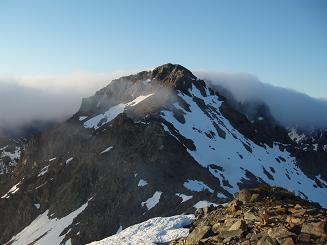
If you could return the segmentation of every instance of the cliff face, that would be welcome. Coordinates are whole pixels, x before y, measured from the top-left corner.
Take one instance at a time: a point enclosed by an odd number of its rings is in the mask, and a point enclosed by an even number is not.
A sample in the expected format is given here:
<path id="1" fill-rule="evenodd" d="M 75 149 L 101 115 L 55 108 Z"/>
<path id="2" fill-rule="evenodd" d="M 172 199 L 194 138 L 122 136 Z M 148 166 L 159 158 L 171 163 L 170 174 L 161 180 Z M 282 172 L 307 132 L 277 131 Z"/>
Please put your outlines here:
<path id="1" fill-rule="evenodd" d="M 205 82 L 196 78 L 190 71 L 179 65 L 166 64 L 155 69 L 115 80 L 91 97 L 83 100 L 80 110 L 69 120 L 47 131 L 32 138 L 26 145 L 20 161 L 6 181 L 6 185 L 0 186 L 0 243 L 17 244 L 27 244 L 37 241 L 36 244 L 61 243 L 83 244 L 106 237 L 115 233 L 120 229 L 153 217 L 171 215 L 194 211 L 204 201 L 214 203 L 222 203 L 232 198 L 234 193 L 244 186 L 251 187 L 263 182 L 291 189 L 298 195 L 326 206 L 326 182 L 323 176 L 317 174 L 309 177 L 300 167 L 294 151 L 294 147 L 285 130 L 279 133 L 290 142 L 279 141 L 271 136 L 270 130 L 248 120 L 246 116 L 231 107 L 226 99 L 208 87 Z"/>

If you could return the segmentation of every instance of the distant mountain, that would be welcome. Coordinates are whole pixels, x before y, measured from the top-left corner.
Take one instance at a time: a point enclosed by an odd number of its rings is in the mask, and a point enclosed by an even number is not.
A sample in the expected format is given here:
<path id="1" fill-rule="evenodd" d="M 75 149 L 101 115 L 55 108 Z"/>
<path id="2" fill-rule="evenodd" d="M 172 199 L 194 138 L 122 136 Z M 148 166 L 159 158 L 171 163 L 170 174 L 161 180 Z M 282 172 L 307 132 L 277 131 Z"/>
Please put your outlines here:
<path id="1" fill-rule="evenodd" d="M 222 96 L 219 89 L 210 87 L 205 81 L 197 79 L 190 71 L 180 65 L 166 64 L 151 70 L 114 80 L 106 87 L 96 92 L 94 96 L 84 99 L 78 112 L 68 120 L 34 136 L 25 144 L 19 161 L 10 173 L 3 173 L 5 181 L 0 187 L 0 244 L 84 244 L 107 237 L 127 227 L 157 216 L 167 216 L 192 212 L 206 203 L 225 203 L 242 187 L 254 187 L 261 183 L 283 187 L 303 198 L 327 207 L 327 184 L 326 161 L 327 152 L 322 143 L 315 148 L 316 141 L 308 142 L 310 150 L 294 138 L 291 130 L 285 129 L 270 115 L 269 110 L 264 104 L 251 109 L 246 105 L 237 105 L 226 96 Z"/>

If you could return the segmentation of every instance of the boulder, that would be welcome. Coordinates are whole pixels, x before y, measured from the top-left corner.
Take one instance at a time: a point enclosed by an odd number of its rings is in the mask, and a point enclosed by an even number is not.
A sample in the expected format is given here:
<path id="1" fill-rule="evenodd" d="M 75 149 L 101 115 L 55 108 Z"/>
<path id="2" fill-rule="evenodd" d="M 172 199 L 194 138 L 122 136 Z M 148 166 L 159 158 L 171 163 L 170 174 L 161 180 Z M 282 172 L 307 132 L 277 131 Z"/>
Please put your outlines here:
<path id="1" fill-rule="evenodd" d="M 282 239 L 280 242 L 281 245 L 295 245 L 295 244 L 292 238 L 291 237 L 287 237 L 287 238 Z"/>
<path id="2" fill-rule="evenodd" d="M 241 204 L 242 206 L 242 202 L 238 201 L 240 200 L 235 199 L 229 203 L 227 207 L 227 211 L 230 213 L 235 213 L 238 209 L 239 211 Z"/>
<path id="3" fill-rule="evenodd" d="M 239 230 L 239 229 L 245 231 L 247 228 L 246 222 L 243 220 L 239 220 L 235 222 L 228 230 L 230 231 Z"/>
<path id="4" fill-rule="evenodd" d="M 225 229 L 225 228 L 224 224 L 220 223 L 217 223 L 213 225 L 211 229 L 213 232 L 214 233 L 216 234 L 220 232 Z"/>
<path id="5" fill-rule="evenodd" d="M 264 236 L 258 241 L 257 245 L 277 245 L 279 244 L 277 240 L 272 238 L 268 236 Z"/>
<path id="6" fill-rule="evenodd" d="M 242 189 L 238 194 L 237 199 L 242 202 L 245 203 L 249 202 L 251 198 L 252 194 L 249 189 Z"/>
<path id="7" fill-rule="evenodd" d="M 260 195 L 257 193 L 253 193 L 251 196 L 250 200 L 248 201 L 252 203 L 258 201 Z"/>
<path id="8" fill-rule="evenodd" d="M 185 244 L 188 245 L 197 244 L 201 239 L 206 238 L 211 228 L 210 226 L 197 226 L 189 235 L 186 240 Z"/>
<path id="9" fill-rule="evenodd" d="M 258 216 L 253 213 L 249 211 L 248 211 L 244 213 L 244 218 L 245 220 L 254 221 L 258 221 L 260 220 Z"/>
<path id="10" fill-rule="evenodd" d="M 301 232 L 321 237 L 327 237 L 326 226 L 326 222 L 324 221 L 319 221 L 321 222 L 311 223 L 304 223 L 302 226 Z"/>
<path id="11" fill-rule="evenodd" d="M 242 229 L 237 229 L 239 230 L 224 230 L 219 233 L 218 236 L 222 238 L 226 238 L 241 237 L 244 232 Z"/>

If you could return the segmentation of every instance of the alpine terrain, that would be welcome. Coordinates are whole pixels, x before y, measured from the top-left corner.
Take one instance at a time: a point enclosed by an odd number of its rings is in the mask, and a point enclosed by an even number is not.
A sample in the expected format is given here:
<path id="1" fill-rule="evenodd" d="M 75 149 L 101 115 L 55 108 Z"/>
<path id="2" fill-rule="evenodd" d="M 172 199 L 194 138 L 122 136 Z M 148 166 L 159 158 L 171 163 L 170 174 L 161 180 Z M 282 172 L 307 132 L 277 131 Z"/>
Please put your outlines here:
<path id="1" fill-rule="evenodd" d="M 285 188 L 307 206 L 322 210 L 327 207 L 327 130 L 322 128 L 308 133 L 295 128 L 286 129 L 278 123 L 278 119 L 273 118 L 264 104 L 251 108 L 237 104 L 216 87 L 196 77 L 188 70 L 180 65 L 166 64 L 149 71 L 145 71 L 114 80 L 91 97 L 83 99 L 79 110 L 68 120 L 37 133 L 24 140 L 0 139 L 0 244 L 16 245 L 21 244 L 87 244 L 114 235 L 115 237 L 99 244 L 145 244 L 174 242 L 180 244 L 190 238 L 180 239 L 187 236 L 189 231 L 184 226 L 190 226 L 194 219 L 193 213 L 197 209 L 228 203 L 242 188 L 254 188 L 263 185 Z M 206 221 L 210 229 L 216 216 L 225 219 L 225 209 L 216 208 Z M 203 240 L 209 244 L 221 244 L 226 237 Z M 327 222 L 322 217 L 326 211 L 318 211 L 320 222 Z M 200 223 L 198 215 L 191 231 Z M 134 232 L 139 229 L 143 230 L 143 236 Z M 145 227 L 153 227 L 150 231 Z M 151 234 L 156 236 L 150 239 Z"/>

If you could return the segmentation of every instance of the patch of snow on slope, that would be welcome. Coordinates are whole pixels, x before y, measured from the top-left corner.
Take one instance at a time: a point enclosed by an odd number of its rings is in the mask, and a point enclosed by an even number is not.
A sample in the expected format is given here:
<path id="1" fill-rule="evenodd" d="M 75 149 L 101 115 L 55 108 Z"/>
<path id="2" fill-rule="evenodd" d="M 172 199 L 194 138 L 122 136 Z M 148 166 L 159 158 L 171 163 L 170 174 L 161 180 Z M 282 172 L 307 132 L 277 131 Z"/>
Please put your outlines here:
<path id="1" fill-rule="evenodd" d="M 114 245 L 118 244 L 123 245 L 131 245 L 142 244 L 147 245 L 167 243 L 173 240 L 188 236 L 189 229 L 183 227 L 187 226 L 192 223 L 194 219 L 194 215 L 177 215 L 170 217 L 159 217 L 153 218 L 141 223 L 134 225 L 123 230 L 117 234 L 104 239 L 103 240 L 90 243 L 89 245 Z"/>
<path id="2" fill-rule="evenodd" d="M 79 121 L 81 121 L 85 120 L 88 116 L 79 116 Z"/>
<path id="3" fill-rule="evenodd" d="M 102 154 L 103 154 L 110 151 L 112 148 L 113 150 L 113 146 L 110 146 L 101 152 L 99 153 Z"/>
<path id="4" fill-rule="evenodd" d="M 142 95 L 138 97 L 132 101 L 126 104 L 128 106 L 134 106 L 136 105 L 147 98 L 153 95 L 153 93 L 149 94 L 144 96 Z"/>
<path id="5" fill-rule="evenodd" d="M 46 173 L 47 173 L 49 166 L 49 165 L 46 166 L 41 169 L 41 171 L 38 175 L 38 177 L 42 176 Z"/>
<path id="6" fill-rule="evenodd" d="M 318 150 L 318 144 L 316 143 L 311 145 L 313 145 L 313 150 L 316 151 Z"/>
<path id="7" fill-rule="evenodd" d="M 30 244 L 39 245 L 60 244 L 65 237 L 60 235 L 65 228 L 72 224 L 73 220 L 81 213 L 84 211 L 88 204 L 88 202 L 66 216 L 60 219 L 56 218 L 54 219 L 50 219 L 48 214 L 49 210 L 45 211 L 44 213 L 40 215 L 19 233 L 11 238 L 11 240 L 7 242 L 7 244 L 16 245 L 23 245 Z"/>
<path id="8" fill-rule="evenodd" d="M 21 147 L 18 147 L 16 146 L 14 151 L 13 152 L 7 151 L 6 150 L 8 147 L 8 145 L 7 145 L 0 148 L 0 174 L 8 173 L 10 167 L 16 166 L 21 156 Z M 11 160 L 9 162 L 5 164 L 3 163 L 3 159 L 7 157 Z"/>
<path id="9" fill-rule="evenodd" d="M 71 157 L 67 159 L 65 163 L 67 164 L 73 160 L 75 158 Z"/>
<path id="10" fill-rule="evenodd" d="M 3 151 L 0 157 L 9 157 L 11 159 L 11 163 L 16 163 L 19 158 L 20 160 L 21 152 L 21 148 L 19 147 L 15 147 L 15 148 L 14 152 L 11 152 Z M 5 147 L 2 149 L 0 150 L 4 150 L 7 148 Z"/>
<path id="11" fill-rule="evenodd" d="M 135 106 L 142 101 L 149 97 L 153 95 L 153 92 L 152 94 L 144 95 L 142 95 L 138 97 L 134 100 L 131 100 L 133 101 L 127 103 L 126 105 L 129 106 Z"/>
<path id="12" fill-rule="evenodd" d="M 191 199 L 193 196 L 188 196 L 184 194 L 178 193 L 176 193 L 176 197 L 177 196 L 182 198 L 182 203 L 187 201 Z"/>
<path id="13" fill-rule="evenodd" d="M 5 198 L 9 198 L 11 194 L 12 194 L 16 193 L 19 189 L 18 185 L 19 186 L 21 182 L 19 182 L 12 187 L 11 188 L 6 194 L 1 197 L 2 199 Z"/>
<path id="14" fill-rule="evenodd" d="M 153 207 L 157 205 L 160 199 L 162 192 L 158 191 L 156 191 L 153 195 L 153 196 L 148 199 L 144 202 L 141 203 L 141 206 L 146 206 L 148 210 L 152 209 Z"/>
<path id="15" fill-rule="evenodd" d="M 117 234 L 121 232 L 123 230 L 122 225 L 120 225 L 116 233 Z"/>
<path id="16" fill-rule="evenodd" d="M 187 180 L 184 184 L 183 183 L 184 187 L 192 191 L 199 192 L 205 190 L 207 190 L 212 193 L 215 191 L 212 189 L 204 183 L 202 181 L 194 180 Z"/>
<path id="17" fill-rule="evenodd" d="M 140 187 L 146 186 L 148 183 L 148 182 L 142 179 L 140 179 L 137 186 Z"/>
<path id="18" fill-rule="evenodd" d="M 297 143 L 301 142 L 306 137 L 305 134 L 298 134 L 297 130 L 294 128 L 292 128 L 290 132 L 288 134 L 291 139 Z"/>
<path id="19" fill-rule="evenodd" d="M 194 142 L 196 149 L 194 150 L 187 149 L 190 155 L 202 166 L 209 169 L 210 173 L 222 182 L 227 179 L 231 186 L 223 186 L 226 190 L 232 193 L 239 191 L 238 184 L 247 179 L 246 175 L 247 171 L 258 177 L 263 181 L 271 185 L 281 186 L 313 201 L 318 202 L 323 206 L 327 208 L 327 188 L 314 188 L 315 181 L 307 177 L 297 165 L 295 157 L 292 157 L 289 152 L 280 150 L 279 145 L 275 143 L 272 147 L 258 145 L 246 138 L 238 131 L 230 123 L 222 114 L 219 110 L 222 103 L 217 96 L 211 96 L 208 87 L 206 90 L 206 96 L 202 96 L 199 90 L 193 84 L 190 95 L 179 92 L 178 96 L 186 102 L 189 106 L 190 112 L 184 109 L 177 102 L 173 105 L 182 112 L 185 119 L 185 123 L 179 122 L 174 116 L 173 112 L 167 110 L 163 110 L 162 118 L 173 125 L 178 133 Z M 218 132 L 213 123 L 219 125 L 220 129 L 226 133 L 225 137 L 221 137 L 216 133 L 210 139 L 204 132 Z M 215 165 L 218 163 L 225 170 L 221 173 L 215 169 L 210 167 L 211 164 Z M 205 112 L 195 102 L 198 98 L 204 101 L 202 108 L 206 108 Z M 170 131 L 168 127 L 163 123 L 164 129 L 178 140 L 174 131 Z M 277 161 L 281 156 L 285 161 Z M 245 144 L 252 150 L 246 150 Z M 269 179 L 269 174 L 273 177 Z"/>
<path id="20" fill-rule="evenodd" d="M 103 125 L 109 122 L 115 118 L 121 113 L 123 112 L 125 108 L 125 104 L 121 103 L 112 107 L 103 114 L 100 114 L 88 120 L 83 124 L 85 128 L 92 128 L 97 129 Z"/>
<path id="21" fill-rule="evenodd" d="M 202 201 L 200 201 L 196 203 L 193 207 L 197 209 L 202 208 L 208 207 L 212 205 L 215 207 L 219 206 L 218 205 L 214 203 L 204 200 Z"/>
<path id="22" fill-rule="evenodd" d="M 154 93 L 146 95 L 142 95 L 131 101 L 127 103 L 121 103 L 110 108 L 104 113 L 91 118 L 85 122 L 83 124 L 85 128 L 92 128 L 97 129 L 103 125 L 111 121 L 115 118 L 121 113 L 123 113 L 125 109 L 128 105 L 132 107 L 136 105 L 147 98 L 153 95 L 153 94 Z"/>

